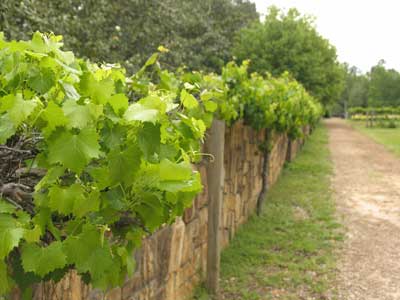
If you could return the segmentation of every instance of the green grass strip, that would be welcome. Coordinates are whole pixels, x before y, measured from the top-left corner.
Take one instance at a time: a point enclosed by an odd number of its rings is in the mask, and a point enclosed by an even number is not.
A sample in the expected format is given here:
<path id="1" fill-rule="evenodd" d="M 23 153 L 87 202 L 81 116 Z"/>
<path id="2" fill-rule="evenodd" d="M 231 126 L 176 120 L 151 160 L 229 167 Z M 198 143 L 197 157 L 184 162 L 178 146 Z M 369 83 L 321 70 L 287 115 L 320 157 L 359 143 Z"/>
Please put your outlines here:
<path id="1" fill-rule="evenodd" d="M 394 153 L 400 157 L 400 127 L 394 128 L 365 127 L 365 122 L 355 121 L 348 121 L 352 126 L 354 128 L 360 132 L 368 136 L 374 140 L 374 141 L 383 145 L 390 151 Z"/>
<path id="2" fill-rule="evenodd" d="M 335 250 L 342 238 L 339 230 L 340 226 L 335 219 L 335 209 L 330 186 L 330 177 L 332 173 L 332 165 L 327 144 L 328 140 L 326 127 L 320 126 L 307 141 L 304 147 L 294 162 L 286 166 L 279 180 L 271 189 L 266 200 L 263 214 L 259 217 L 253 216 L 248 223 L 242 226 L 228 248 L 223 251 L 221 264 L 222 272 L 221 277 L 222 299 L 239 300 L 277 299 L 332 299 L 335 292 L 333 288 L 335 264 Z M 194 299 L 210 299 L 203 289 L 198 289 Z"/>

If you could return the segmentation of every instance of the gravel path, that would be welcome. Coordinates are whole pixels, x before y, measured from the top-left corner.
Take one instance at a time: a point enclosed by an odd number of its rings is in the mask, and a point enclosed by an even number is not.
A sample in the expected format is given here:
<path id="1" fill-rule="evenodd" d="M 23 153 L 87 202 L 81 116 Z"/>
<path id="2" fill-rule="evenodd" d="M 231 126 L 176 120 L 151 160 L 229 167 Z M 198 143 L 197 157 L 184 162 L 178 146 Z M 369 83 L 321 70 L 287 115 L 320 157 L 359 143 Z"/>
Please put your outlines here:
<path id="1" fill-rule="evenodd" d="M 331 119 L 326 121 L 330 137 L 330 148 L 334 164 L 335 173 L 333 181 L 338 213 L 343 220 L 346 230 L 346 237 L 344 245 L 339 256 L 339 263 L 338 280 L 340 300 L 400 300 L 400 159 L 372 140 L 353 129 L 342 120 L 336 119 Z"/>

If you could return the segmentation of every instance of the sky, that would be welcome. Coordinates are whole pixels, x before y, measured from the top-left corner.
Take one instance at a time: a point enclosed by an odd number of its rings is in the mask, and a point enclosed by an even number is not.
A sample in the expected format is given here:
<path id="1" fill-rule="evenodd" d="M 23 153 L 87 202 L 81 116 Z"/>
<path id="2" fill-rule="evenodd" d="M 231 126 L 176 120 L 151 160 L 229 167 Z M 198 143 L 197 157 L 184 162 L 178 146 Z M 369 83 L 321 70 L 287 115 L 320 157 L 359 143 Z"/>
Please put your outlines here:
<path id="1" fill-rule="evenodd" d="M 250 0 L 256 4 L 257 9 L 260 13 L 265 15 L 268 6 L 273 5 L 287 9 L 295 6 L 301 13 L 310 14 L 316 17 L 316 24 L 318 32 L 327 39 L 336 47 L 339 61 L 348 63 L 356 66 L 364 72 L 366 72 L 381 59 L 386 60 L 386 67 L 400 70 L 400 19 L 399 15 L 400 7 L 400 1 L 396 0 L 335 0 Z"/>

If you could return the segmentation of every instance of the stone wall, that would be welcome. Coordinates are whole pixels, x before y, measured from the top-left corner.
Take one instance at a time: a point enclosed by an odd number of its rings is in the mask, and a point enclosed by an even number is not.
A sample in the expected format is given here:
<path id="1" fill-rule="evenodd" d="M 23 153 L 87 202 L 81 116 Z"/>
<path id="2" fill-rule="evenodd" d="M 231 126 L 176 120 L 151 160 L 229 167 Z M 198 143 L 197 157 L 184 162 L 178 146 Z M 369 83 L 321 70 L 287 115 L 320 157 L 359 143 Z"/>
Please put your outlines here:
<path id="1" fill-rule="evenodd" d="M 194 201 L 193 207 L 186 210 L 182 218 L 178 218 L 173 225 L 162 228 L 154 234 L 143 241 L 142 248 L 134 253 L 138 267 L 133 277 L 127 280 L 123 287 L 115 289 L 107 293 L 106 299 L 113 300 L 182 300 L 189 299 L 193 291 L 194 286 L 204 279 L 207 257 L 207 222 L 208 218 L 207 203 L 207 186 L 204 184 L 204 190 Z M 223 246 L 227 246 L 237 230 L 255 210 L 258 195 L 261 190 L 262 181 L 261 176 L 262 171 L 263 155 L 259 146 L 263 140 L 264 132 L 257 132 L 239 122 L 226 129 L 225 138 L 225 176 L 221 242 Z M 91 289 L 80 281 L 79 276 L 71 271 L 61 282 L 55 285 L 50 283 L 42 284 L 35 289 L 35 300 L 97 300 L 104 299 L 102 293 Z M 304 141 L 300 140 L 293 141 L 288 151 L 288 138 L 283 134 L 273 134 L 271 138 L 273 145 L 270 156 L 269 184 L 275 183 L 288 156 L 289 150 L 292 158 L 296 155 Z M 205 165 L 197 167 L 201 175 L 203 183 L 207 182 L 207 175 Z M 20 299 L 17 293 L 13 299 Z M 304 133 L 309 134 L 307 127 Z"/>

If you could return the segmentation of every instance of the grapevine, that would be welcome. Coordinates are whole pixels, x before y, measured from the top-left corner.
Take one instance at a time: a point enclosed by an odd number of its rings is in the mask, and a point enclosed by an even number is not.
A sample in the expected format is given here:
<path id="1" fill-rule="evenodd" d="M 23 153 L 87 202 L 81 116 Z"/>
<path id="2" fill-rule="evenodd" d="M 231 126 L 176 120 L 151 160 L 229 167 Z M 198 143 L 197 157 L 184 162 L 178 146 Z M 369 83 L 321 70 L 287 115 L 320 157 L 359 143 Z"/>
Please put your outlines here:
<path id="1" fill-rule="evenodd" d="M 72 52 L 62 50 L 62 37 L 51 34 L 43 34 L 36 32 L 31 41 L 7 41 L 0 35 L 0 241 L 0 295 L 8 293 L 15 285 L 28 293 L 33 283 L 51 279 L 58 282 L 69 269 L 75 269 L 85 281 L 102 290 L 122 284 L 126 276 L 132 275 L 135 269 L 132 252 L 140 246 L 142 238 L 166 224 L 170 224 L 192 204 L 192 200 L 202 188 L 200 174 L 192 167 L 201 157 L 201 146 L 214 117 L 225 120 L 229 124 L 241 119 L 257 130 L 265 128 L 286 132 L 293 137 L 300 137 L 302 126 L 317 123 L 322 109 L 302 86 L 285 74 L 279 78 L 247 73 L 248 61 L 239 66 L 234 63 L 227 64 L 221 75 L 179 71 L 174 73 L 162 69 L 157 59 L 164 49 L 150 57 L 141 70 L 129 77 L 120 65 L 104 64 L 100 65 L 76 58 Z"/>

